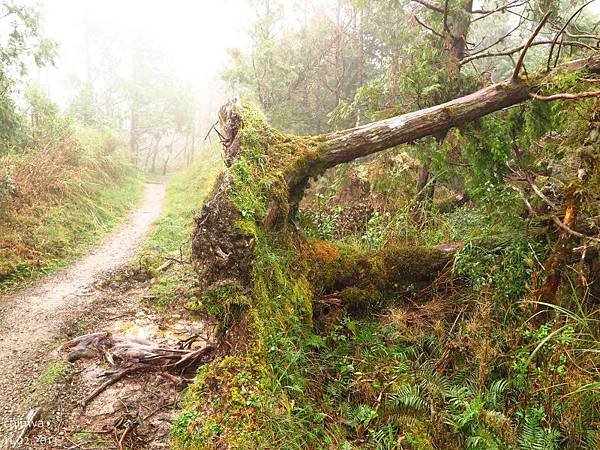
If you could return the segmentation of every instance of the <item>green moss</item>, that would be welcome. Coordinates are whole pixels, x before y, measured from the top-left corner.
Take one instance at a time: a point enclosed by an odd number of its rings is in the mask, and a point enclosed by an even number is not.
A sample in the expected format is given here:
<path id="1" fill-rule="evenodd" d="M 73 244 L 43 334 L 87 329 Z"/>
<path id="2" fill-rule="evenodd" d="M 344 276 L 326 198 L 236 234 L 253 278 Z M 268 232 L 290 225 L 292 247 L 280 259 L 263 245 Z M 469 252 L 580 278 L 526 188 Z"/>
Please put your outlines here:
<path id="1" fill-rule="evenodd" d="M 53 384 L 63 377 L 68 373 L 68 369 L 62 361 L 55 361 L 48 366 L 39 376 L 38 381 L 44 385 L 48 386 Z"/>
<path id="2" fill-rule="evenodd" d="M 287 203 L 289 185 L 299 181 L 290 179 L 290 174 L 312 161 L 323 139 L 289 136 L 270 129 L 257 111 L 246 107 L 243 112 L 243 126 L 238 134 L 241 146 L 240 156 L 230 169 L 233 181 L 227 194 L 240 213 L 236 226 L 240 232 L 254 239 L 250 292 L 228 286 L 218 288 L 204 294 L 194 307 L 217 317 L 228 330 L 237 349 L 233 354 L 204 367 L 187 393 L 183 412 L 173 431 L 176 448 L 214 448 L 224 445 L 234 448 L 297 448 L 318 447 L 329 438 L 327 432 L 337 425 L 327 426 L 318 400 L 306 392 L 310 386 L 305 364 L 313 332 L 313 301 L 315 294 L 334 292 L 337 283 L 347 288 L 340 295 L 354 314 L 363 315 L 381 298 L 381 290 L 389 287 L 386 278 L 398 279 L 398 286 L 392 285 L 390 293 L 414 281 L 400 279 L 403 272 L 413 273 L 415 278 L 421 277 L 423 272 L 413 261 L 416 252 L 430 264 L 428 257 L 439 258 L 439 252 L 417 249 L 365 253 L 360 248 L 313 240 L 306 241 L 294 231 L 284 228 L 271 231 L 263 223 L 274 201 L 280 217 L 287 217 L 290 207 Z M 365 286 L 353 285 L 369 279 Z"/>
<path id="3" fill-rule="evenodd" d="M 193 385 L 189 387 L 185 397 L 189 411 L 180 416 L 174 426 L 173 433 L 175 440 L 174 448 L 181 449 L 215 448 L 226 441 L 231 448 L 269 448 L 260 430 L 255 424 L 266 416 L 270 417 L 275 411 L 273 399 L 269 397 L 271 383 L 268 370 L 258 359 L 250 357 L 226 357 L 215 363 L 204 367 L 199 372 Z"/>

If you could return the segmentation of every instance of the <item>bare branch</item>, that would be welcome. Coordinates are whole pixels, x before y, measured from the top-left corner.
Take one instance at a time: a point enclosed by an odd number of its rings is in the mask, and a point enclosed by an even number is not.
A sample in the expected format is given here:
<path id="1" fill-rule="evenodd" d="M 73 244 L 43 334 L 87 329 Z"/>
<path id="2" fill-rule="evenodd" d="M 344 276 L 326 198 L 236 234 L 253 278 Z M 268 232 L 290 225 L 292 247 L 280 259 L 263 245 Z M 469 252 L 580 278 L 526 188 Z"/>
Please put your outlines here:
<path id="1" fill-rule="evenodd" d="M 592 92 L 586 92 L 571 94 L 565 93 L 557 94 L 549 96 L 543 96 L 538 94 L 532 93 L 529 94 L 530 97 L 541 101 L 548 102 L 558 100 L 574 100 L 586 98 L 600 98 L 600 91 L 596 91 Z"/>
<path id="2" fill-rule="evenodd" d="M 588 34 L 574 34 L 570 33 L 566 30 L 565 33 L 568 37 L 575 39 L 587 39 L 596 40 L 600 41 L 600 35 Z"/>
<path id="3" fill-rule="evenodd" d="M 582 33 L 578 34 L 572 33 L 565 29 L 563 32 L 563 34 L 570 38 L 575 39 L 581 39 L 596 40 L 600 41 L 600 35 L 586 33 Z M 551 29 L 557 33 L 561 30 L 555 29 Z"/>
<path id="4" fill-rule="evenodd" d="M 461 65 L 464 65 L 470 62 L 478 59 L 494 57 L 505 56 L 510 56 L 520 51 L 525 48 L 525 44 L 520 46 L 510 49 L 504 51 L 492 52 L 485 52 L 487 53 L 480 52 L 465 58 L 461 61 Z M 562 45 L 580 47 L 595 50 L 594 48 L 586 44 L 580 42 L 574 41 L 566 41 Z M 551 45 L 553 41 L 549 40 L 544 40 L 532 43 L 529 47 L 532 47 L 542 45 Z"/>
<path id="5" fill-rule="evenodd" d="M 444 9 L 427 1 L 423 0 L 410 0 L 413 2 L 420 4 L 433 11 L 441 13 L 444 13 Z"/>
<path id="6" fill-rule="evenodd" d="M 549 54 L 547 64 L 547 71 L 549 71 L 551 63 L 554 47 L 561 36 L 568 26 L 577 15 L 587 6 L 596 0 L 590 0 L 585 4 L 578 9 L 567 21 L 563 26 L 559 33 L 558 32 L 556 36 L 553 41 Z"/>
<path id="7" fill-rule="evenodd" d="M 519 58 L 515 67 L 512 77 L 514 79 L 518 79 L 521 68 L 522 68 L 525 56 L 529 48 L 530 48 L 536 37 L 542 29 L 545 24 L 548 20 L 551 14 L 551 10 L 545 14 L 545 15 L 531 35 L 520 54 Z"/>
<path id="8" fill-rule="evenodd" d="M 561 229 L 570 234 L 576 237 L 577 237 L 589 240 L 595 242 L 600 242 L 600 239 L 593 237 L 585 235 L 574 230 L 564 223 L 557 217 L 553 215 L 551 217 L 555 224 L 559 226 Z"/>
<path id="9" fill-rule="evenodd" d="M 518 24 L 507 33 L 498 39 L 493 43 L 484 48 L 473 53 L 470 56 L 485 52 L 486 51 L 497 45 L 509 37 L 522 26 L 522 22 L 521 20 Z"/>
<path id="10" fill-rule="evenodd" d="M 477 17 L 472 20 L 473 22 L 484 19 L 498 12 L 511 12 L 510 9 L 519 7 L 527 4 L 529 0 L 521 1 L 520 3 L 516 3 L 520 0 L 512 0 L 514 1 L 507 3 L 509 4 L 504 4 L 493 10 L 476 10 L 471 12 L 474 14 L 481 14 L 481 16 Z"/>
<path id="11" fill-rule="evenodd" d="M 440 33 L 435 30 L 431 27 L 427 25 L 423 22 L 416 16 L 414 16 L 416 21 L 422 26 L 431 32 L 438 37 L 443 38 L 444 36 Z"/>

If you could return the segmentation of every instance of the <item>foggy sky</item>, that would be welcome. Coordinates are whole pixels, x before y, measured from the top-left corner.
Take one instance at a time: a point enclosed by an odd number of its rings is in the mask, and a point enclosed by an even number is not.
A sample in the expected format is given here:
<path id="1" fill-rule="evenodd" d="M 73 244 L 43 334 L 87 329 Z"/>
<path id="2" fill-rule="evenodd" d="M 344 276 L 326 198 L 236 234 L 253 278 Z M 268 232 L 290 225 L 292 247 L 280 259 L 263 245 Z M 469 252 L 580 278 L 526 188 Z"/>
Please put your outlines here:
<path id="1" fill-rule="evenodd" d="M 142 39 L 150 42 L 161 50 L 177 78 L 190 84 L 200 92 L 212 89 L 227 59 L 226 49 L 233 47 L 243 47 L 249 22 L 253 18 L 246 0 L 44 0 L 37 2 L 41 5 L 44 15 L 43 26 L 44 34 L 58 43 L 59 51 L 54 68 L 44 69 L 37 74 L 39 83 L 48 90 L 51 96 L 63 105 L 69 97 L 67 79 L 71 74 L 85 77 L 85 29 L 90 27 L 114 39 L 115 47 L 126 46 L 136 39 Z"/>
<path id="2" fill-rule="evenodd" d="M 44 15 L 43 26 L 44 34 L 58 43 L 60 51 L 54 68 L 47 68 L 37 71 L 37 82 L 49 91 L 50 96 L 64 106 L 69 97 L 67 80 L 72 73 L 84 78 L 85 58 L 85 29 L 90 26 L 113 38 L 115 47 L 124 46 L 140 37 L 151 42 L 161 50 L 168 60 L 173 72 L 180 80 L 193 86 L 200 95 L 214 96 L 219 87 L 216 81 L 228 58 L 226 50 L 234 47 L 243 49 L 248 47 L 248 28 L 255 17 L 247 0 L 30 0 L 41 5 Z M 600 0 L 598 0 L 587 8 L 600 16 Z"/>

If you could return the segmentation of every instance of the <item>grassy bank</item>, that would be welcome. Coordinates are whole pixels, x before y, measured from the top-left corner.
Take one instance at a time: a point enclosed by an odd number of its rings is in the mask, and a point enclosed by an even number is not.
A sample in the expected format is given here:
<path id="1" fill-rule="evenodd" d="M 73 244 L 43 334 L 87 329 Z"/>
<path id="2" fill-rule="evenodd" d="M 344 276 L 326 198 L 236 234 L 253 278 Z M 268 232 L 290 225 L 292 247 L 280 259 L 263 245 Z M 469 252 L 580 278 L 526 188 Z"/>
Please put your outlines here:
<path id="1" fill-rule="evenodd" d="M 188 169 L 171 176 L 168 182 L 165 204 L 161 218 L 154 224 L 140 256 L 141 263 L 155 275 L 149 297 L 154 306 L 162 310 L 177 300 L 185 301 L 187 296 L 182 294 L 193 288 L 193 270 L 189 264 L 175 264 L 161 273 L 156 273 L 157 268 L 164 264 L 170 257 L 184 262 L 189 259 L 191 248 L 191 239 L 194 223 L 194 217 L 213 185 L 216 178 L 222 169 L 222 162 L 219 149 L 215 147 L 206 147 L 201 150 L 195 163 Z"/>
<path id="2" fill-rule="evenodd" d="M 114 227 L 135 205 L 141 197 L 143 178 L 133 167 L 128 158 L 126 148 L 111 132 L 82 126 L 65 118 L 57 117 L 52 124 L 38 132 L 25 147 L 0 156 L 0 292 L 20 286 L 33 279 L 69 264 L 102 235 Z"/>

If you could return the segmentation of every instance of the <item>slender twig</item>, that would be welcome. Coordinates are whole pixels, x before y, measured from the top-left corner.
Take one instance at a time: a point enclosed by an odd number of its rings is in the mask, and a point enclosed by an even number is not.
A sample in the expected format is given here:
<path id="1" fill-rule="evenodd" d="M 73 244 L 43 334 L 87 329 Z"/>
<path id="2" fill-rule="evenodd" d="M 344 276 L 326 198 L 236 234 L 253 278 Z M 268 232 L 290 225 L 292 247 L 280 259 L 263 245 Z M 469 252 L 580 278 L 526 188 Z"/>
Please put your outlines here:
<path id="1" fill-rule="evenodd" d="M 441 13 L 444 13 L 444 10 L 440 7 L 436 5 L 430 3 L 424 0 L 411 0 L 411 1 L 422 5 L 433 11 Z"/>
<path id="2" fill-rule="evenodd" d="M 576 237 L 577 237 L 589 240 L 595 242 L 600 242 L 600 239 L 583 234 L 572 229 L 567 225 L 560 220 L 557 216 L 552 215 L 551 217 L 554 222 L 563 230 L 568 233 Z"/>
<path id="3" fill-rule="evenodd" d="M 128 434 L 133 428 L 133 425 L 129 425 L 125 430 L 119 440 L 118 444 L 119 450 L 123 450 L 123 444 L 124 440 Z"/>
<path id="4" fill-rule="evenodd" d="M 547 64 L 547 71 L 550 71 L 550 68 L 554 47 L 568 26 L 577 15 L 586 7 L 590 4 L 596 0 L 590 0 L 585 4 L 578 9 L 567 21 L 562 28 L 557 34 L 553 41 L 549 54 Z"/>
<path id="5" fill-rule="evenodd" d="M 526 174 L 525 177 L 526 180 L 533 192 L 539 197 L 551 208 L 557 211 L 558 207 L 558 206 L 551 201 L 537 186 L 529 174 Z"/>
<path id="6" fill-rule="evenodd" d="M 566 93 L 557 94 L 548 96 L 544 96 L 530 92 L 529 96 L 537 100 L 548 102 L 558 100 L 574 100 L 586 98 L 600 98 L 600 91 L 594 91 L 592 92 L 585 92 L 572 94 Z"/>
<path id="7" fill-rule="evenodd" d="M 469 56 L 472 56 L 486 51 L 500 43 L 505 39 L 509 37 L 522 26 L 522 22 L 521 20 L 518 24 L 507 33 L 498 39 L 493 43 L 484 48 L 473 53 Z"/>
<path id="8" fill-rule="evenodd" d="M 512 76 L 513 79 L 518 79 L 524 60 L 526 53 L 533 43 L 536 37 L 542 29 L 548 20 L 551 14 L 551 10 L 545 14 L 545 15 L 529 38 L 523 49 L 520 54 Z"/>
<path id="9" fill-rule="evenodd" d="M 510 56 L 520 51 L 525 48 L 525 44 L 511 49 L 495 52 L 479 52 L 471 56 L 465 58 L 461 60 L 461 65 L 464 65 L 475 60 L 480 59 L 493 57 L 506 56 Z M 590 49 L 595 50 L 594 47 L 588 45 L 584 43 L 576 41 L 565 41 L 563 45 L 568 46 L 582 47 Z M 542 45 L 548 45 L 552 44 L 552 40 L 545 40 L 541 41 L 538 41 L 531 44 L 530 47 Z"/>
<path id="10" fill-rule="evenodd" d="M 588 34 L 574 34 L 570 33 L 567 31 L 563 32 L 569 37 L 571 38 L 578 39 L 600 40 L 600 35 Z"/>
<path id="11" fill-rule="evenodd" d="M 213 129 L 218 132 L 215 127 L 218 123 L 218 121 L 216 121 L 209 129 L 203 141 L 204 142 L 209 138 L 210 134 Z"/>
<path id="12" fill-rule="evenodd" d="M 481 16 L 475 18 L 471 21 L 473 22 L 484 19 L 495 13 L 500 12 L 512 12 L 511 9 L 519 7 L 527 4 L 529 0 L 522 1 L 521 3 L 515 3 L 519 0 L 516 0 L 511 3 L 505 4 L 493 10 L 478 10 L 472 11 L 472 14 L 481 14 Z"/>
<path id="13" fill-rule="evenodd" d="M 127 375 L 135 372 L 141 370 L 144 366 L 134 366 L 129 368 L 124 369 L 117 373 L 106 381 L 85 398 L 84 400 L 80 401 L 80 405 L 85 408 L 89 402 L 95 398 L 108 387 L 115 383 Z"/>
<path id="14" fill-rule="evenodd" d="M 434 29 L 423 22 L 416 16 L 414 16 L 416 21 L 422 26 L 433 33 L 435 35 L 438 37 L 443 38 L 444 36 L 440 33 L 435 30 Z"/>

